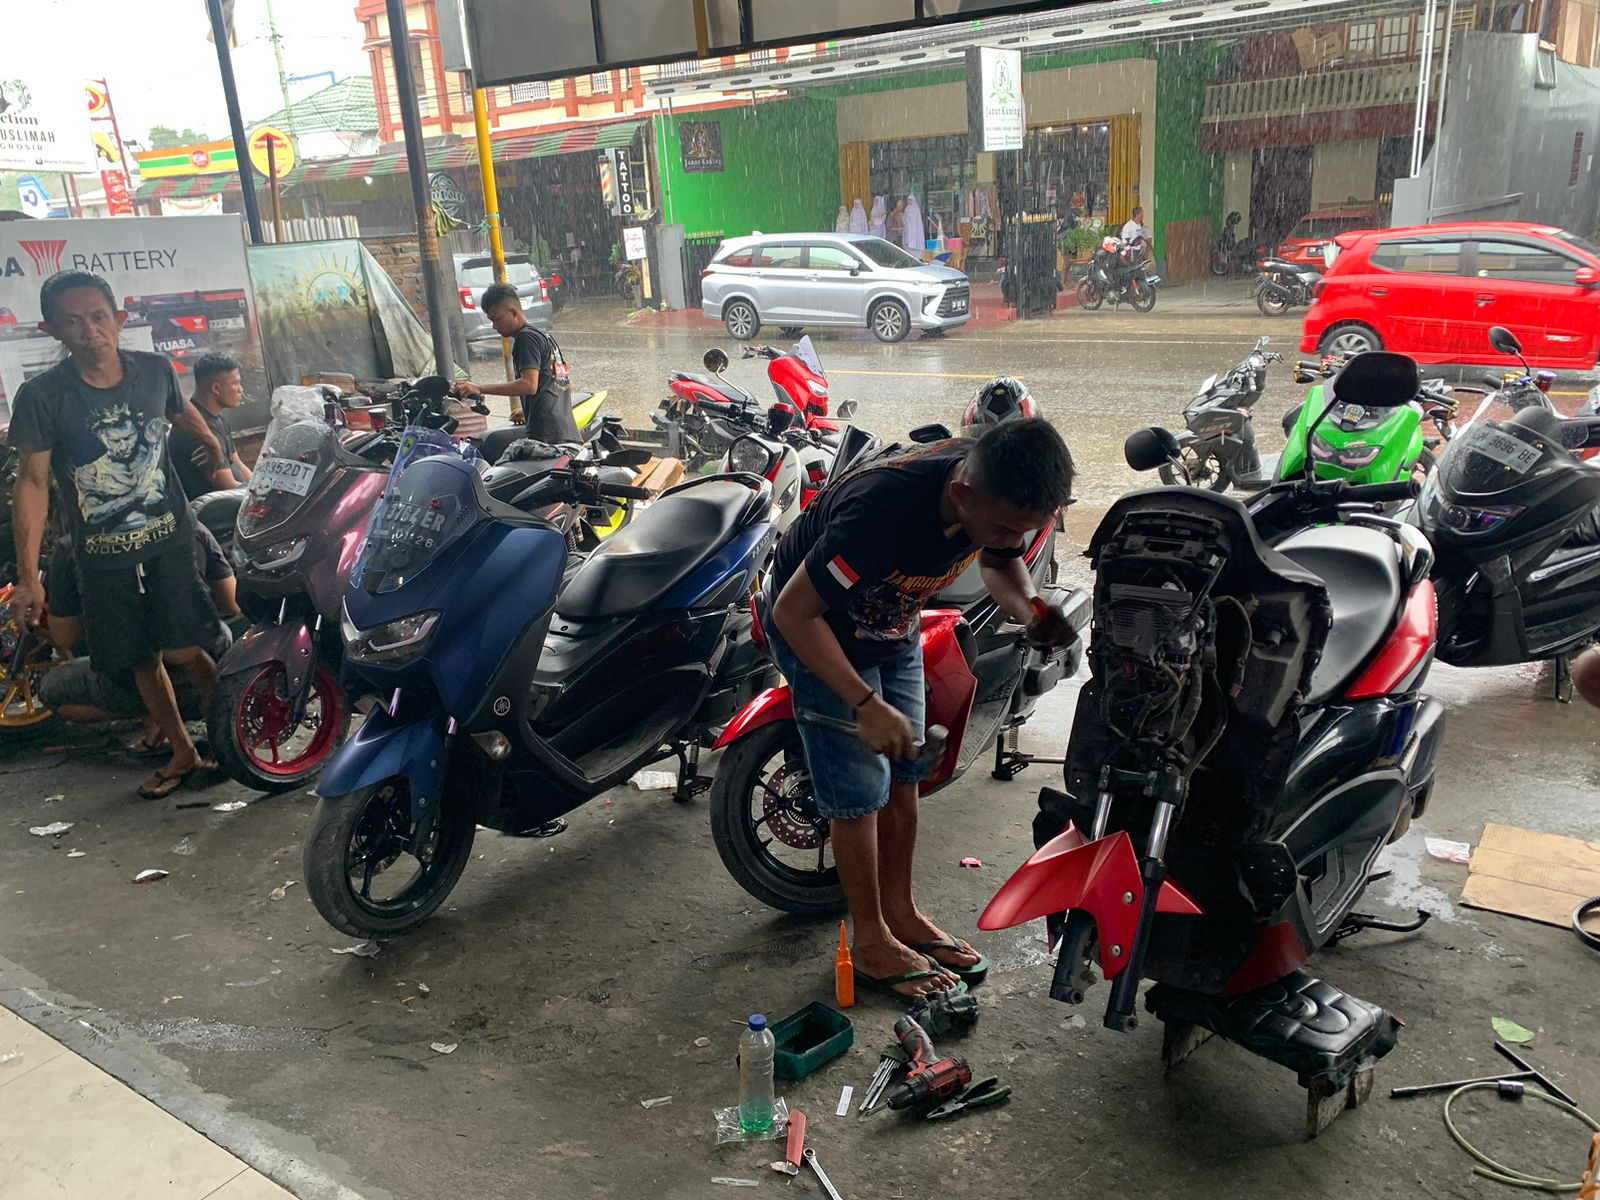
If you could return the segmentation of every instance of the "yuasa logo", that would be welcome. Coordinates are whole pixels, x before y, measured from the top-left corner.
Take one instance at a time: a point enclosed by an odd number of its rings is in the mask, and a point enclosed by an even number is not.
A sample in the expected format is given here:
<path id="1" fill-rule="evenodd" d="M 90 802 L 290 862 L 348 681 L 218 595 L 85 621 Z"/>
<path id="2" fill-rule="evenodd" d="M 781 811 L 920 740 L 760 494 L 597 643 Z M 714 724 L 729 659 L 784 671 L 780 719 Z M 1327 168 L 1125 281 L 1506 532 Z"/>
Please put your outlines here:
<path id="1" fill-rule="evenodd" d="M 59 271 L 62 255 L 67 244 L 66 240 L 45 240 L 43 241 L 19 241 L 18 244 L 32 259 L 38 275 L 53 275 Z"/>

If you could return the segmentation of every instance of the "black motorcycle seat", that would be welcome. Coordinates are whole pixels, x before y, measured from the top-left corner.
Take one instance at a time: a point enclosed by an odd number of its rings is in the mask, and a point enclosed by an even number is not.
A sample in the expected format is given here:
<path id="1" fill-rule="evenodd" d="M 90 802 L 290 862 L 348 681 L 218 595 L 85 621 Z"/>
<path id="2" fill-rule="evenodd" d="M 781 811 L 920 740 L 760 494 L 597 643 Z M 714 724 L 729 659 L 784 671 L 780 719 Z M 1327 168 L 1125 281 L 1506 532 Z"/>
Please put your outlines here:
<path id="1" fill-rule="evenodd" d="M 190 511 L 196 521 L 207 528 L 221 541 L 226 541 L 232 537 L 238 513 L 247 495 L 247 490 L 242 487 L 211 492 L 201 495 L 190 502 Z"/>
<path id="2" fill-rule="evenodd" d="M 1279 552 L 1323 579 L 1334 615 L 1321 660 L 1312 674 L 1307 702 L 1314 703 L 1327 699 L 1353 678 L 1390 635 L 1403 591 L 1398 552 L 1391 538 L 1378 531 L 1348 526 L 1317 527 L 1297 533 L 1278 545 Z"/>
<path id="3" fill-rule="evenodd" d="M 747 397 L 719 380 L 703 374 L 674 371 L 669 374 L 669 381 L 688 381 L 696 383 L 734 403 L 746 403 Z"/>
<path id="4" fill-rule="evenodd" d="M 490 496 L 497 500 L 508 501 L 524 490 L 537 478 L 549 474 L 564 455 L 533 459 L 521 459 L 497 464 L 482 476 L 482 481 Z"/>
<path id="5" fill-rule="evenodd" d="M 751 506 L 752 488 L 731 480 L 714 480 L 659 499 L 596 550 L 560 595 L 556 605 L 559 615 L 574 620 L 613 617 L 639 611 L 666 594 L 734 536 Z"/>

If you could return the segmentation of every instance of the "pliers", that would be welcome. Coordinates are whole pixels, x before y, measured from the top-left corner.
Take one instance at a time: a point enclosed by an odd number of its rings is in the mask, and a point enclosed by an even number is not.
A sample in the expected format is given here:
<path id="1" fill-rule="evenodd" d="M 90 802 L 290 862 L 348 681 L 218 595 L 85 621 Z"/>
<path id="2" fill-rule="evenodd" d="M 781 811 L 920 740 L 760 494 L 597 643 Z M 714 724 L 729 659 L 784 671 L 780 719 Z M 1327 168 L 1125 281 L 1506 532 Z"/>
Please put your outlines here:
<path id="1" fill-rule="evenodd" d="M 997 1077 L 991 1076 L 970 1085 L 959 1094 L 925 1113 L 926 1120 L 939 1120 L 955 1116 L 969 1108 L 986 1107 L 1005 1103 L 1009 1099 L 1012 1090 L 1009 1085 L 1001 1085 Z"/>

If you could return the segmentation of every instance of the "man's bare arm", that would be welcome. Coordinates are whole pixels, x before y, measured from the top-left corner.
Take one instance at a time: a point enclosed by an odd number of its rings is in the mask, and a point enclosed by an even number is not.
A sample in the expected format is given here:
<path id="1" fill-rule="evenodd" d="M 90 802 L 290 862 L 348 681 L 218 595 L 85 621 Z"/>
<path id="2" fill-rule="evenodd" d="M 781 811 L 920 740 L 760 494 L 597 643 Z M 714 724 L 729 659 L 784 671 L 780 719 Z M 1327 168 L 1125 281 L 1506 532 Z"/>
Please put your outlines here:
<path id="1" fill-rule="evenodd" d="M 216 471 L 226 466 L 227 458 L 219 441 L 205 422 L 198 409 L 191 404 L 186 404 L 172 416 L 173 424 L 188 434 L 199 443 L 199 449 L 206 451 L 207 463 L 196 465 L 209 477 L 213 477 Z"/>
<path id="2" fill-rule="evenodd" d="M 30 623 L 43 611 L 44 593 L 40 580 L 39 560 L 48 516 L 51 451 L 20 452 L 12 499 L 14 539 L 16 545 L 18 580 L 13 598 L 25 623 Z"/>

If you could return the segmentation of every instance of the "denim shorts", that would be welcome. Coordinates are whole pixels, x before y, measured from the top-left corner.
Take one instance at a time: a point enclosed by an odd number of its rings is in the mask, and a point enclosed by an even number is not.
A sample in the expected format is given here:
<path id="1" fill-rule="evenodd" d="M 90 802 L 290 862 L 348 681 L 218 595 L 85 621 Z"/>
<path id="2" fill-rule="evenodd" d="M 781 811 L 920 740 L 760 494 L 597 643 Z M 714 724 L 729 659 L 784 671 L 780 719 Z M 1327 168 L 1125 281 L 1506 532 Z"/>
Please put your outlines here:
<path id="1" fill-rule="evenodd" d="M 800 722 L 798 726 L 819 815 L 832 820 L 864 817 L 883 809 L 888 803 L 890 782 L 917 783 L 924 771 L 916 761 L 893 761 L 871 749 L 857 737 Z M 907 650 L 880 665 L 856 668 L 864 681 L 911 722 L 919 742 L 923 736 L 925 709 L 925 685 L 920 640 L 915 640 Z M 796 714 L 811 713 L 853 723 L 856 718 L 848 703 L 807 669 L 767 623 L 765 630 L 775 662 L 790 684 Z"/>

